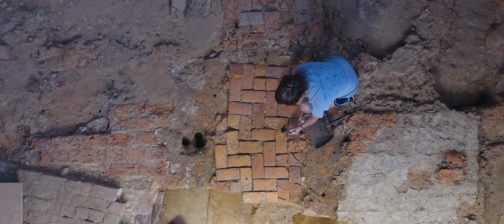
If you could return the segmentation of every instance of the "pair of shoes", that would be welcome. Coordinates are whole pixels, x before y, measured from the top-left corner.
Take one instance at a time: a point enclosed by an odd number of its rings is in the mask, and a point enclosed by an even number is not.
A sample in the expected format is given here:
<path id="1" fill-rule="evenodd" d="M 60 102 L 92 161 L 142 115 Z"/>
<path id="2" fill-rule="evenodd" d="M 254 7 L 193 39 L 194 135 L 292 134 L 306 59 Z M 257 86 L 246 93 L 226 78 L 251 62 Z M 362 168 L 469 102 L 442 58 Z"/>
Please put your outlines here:
<path id="1" fill-rule="evenodd" d="M 194 135 L 192 142 L 185 136 L 182 139 L 182 143 L 183 147 L 185 150 L 189 150 L 192 143 L 192 144 L 196 150 L 194 151 L 198 151 L 204 148 L 206 144 L 206 141 L 202 133 L 198 132 Z"/>

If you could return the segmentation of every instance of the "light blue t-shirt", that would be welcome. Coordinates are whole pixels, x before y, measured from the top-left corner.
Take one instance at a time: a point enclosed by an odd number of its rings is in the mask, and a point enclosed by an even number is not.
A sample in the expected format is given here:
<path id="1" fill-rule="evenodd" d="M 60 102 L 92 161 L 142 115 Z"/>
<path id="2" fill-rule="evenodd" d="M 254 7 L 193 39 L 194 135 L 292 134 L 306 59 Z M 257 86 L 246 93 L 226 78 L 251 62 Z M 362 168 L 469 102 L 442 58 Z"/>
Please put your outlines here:
<path id="1" fill-rule="evenodd" d="M 312 116 L 319 118 L 323 117 L 325 111 L 329 109 L 332 104 L 334 104 L 334 100 L 338 98 L 346 98 L 354 96 L 356 94 L 359 84 L 357 76 L 351 65 L 344 59 L 340 57 L 334 56 L 328 58 L 322 62 L 310 62 L 300 65 L 295 71 L 295 75 L 304 75 L 308 85 L 308 100 L 312 107 Z"/>

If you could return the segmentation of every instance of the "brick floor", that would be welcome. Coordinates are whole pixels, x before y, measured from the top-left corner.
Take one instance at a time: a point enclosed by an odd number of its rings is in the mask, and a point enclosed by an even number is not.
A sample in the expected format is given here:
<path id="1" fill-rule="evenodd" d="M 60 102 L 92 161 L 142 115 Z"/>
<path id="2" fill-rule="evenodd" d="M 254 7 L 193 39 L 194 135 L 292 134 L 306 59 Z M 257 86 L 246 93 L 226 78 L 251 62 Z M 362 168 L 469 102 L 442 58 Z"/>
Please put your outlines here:
<path id="1" fill-rule="evenodd" d="M 227 145 L 217 145 L 215 152 L 215 157 L 217 172 L 217 189 L 243 193 L 243 202 L 248 203 L 266 203 L 282 201 L 298 201 L 301 195 L 301 168 L 303 160 L 302 152 L 305 147 L 305 142 L 297 139 L 289 139 L 286 133 L 280 130 L 288 123 L 288 118 L 293 117 L 297 110 L 296 106 L 278 106 L 275 102 L 268 102 L 268 97 L 274 94 L 279 79 L 284 73 L 284 68 L 258 65 L 242 64 L 232 64 L 229 105 L 228 127 L 238 130 L 228 132 Z M 271 105 L 265 107 L 265 102 Z"/>

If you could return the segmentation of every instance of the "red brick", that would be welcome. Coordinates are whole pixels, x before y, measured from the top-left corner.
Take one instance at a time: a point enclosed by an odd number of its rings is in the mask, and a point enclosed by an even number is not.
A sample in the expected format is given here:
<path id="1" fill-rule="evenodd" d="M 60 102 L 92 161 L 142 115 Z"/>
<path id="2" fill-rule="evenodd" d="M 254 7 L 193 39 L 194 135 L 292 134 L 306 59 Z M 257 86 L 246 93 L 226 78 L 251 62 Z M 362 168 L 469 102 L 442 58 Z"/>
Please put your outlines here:
<path id="1" fill-rule="evenodd" d="M 254 140 L 265 141 L 271 141 L 275 140 L 276 135 L 276 131 L 271 129 L 256 129 L 252 130 L 252 137 Z"/>
<path id="2" fill-rule="evenodd" d="M 305 150 L 306 145 L 305 141 L 299 140 L 291 140 L 289 141 L 288 142 L 288 151 L 291 152 L 301 152 Z"/>
<path id="3" fill-rule="evenodd" d="M 262 91 L 266 90 L 266 79 L 260 78 L 255 78 L 254 80 L 254 84 L 253 89 L 256 90 Z"/>
<path id="4" fill-rule="evenodd" d="M 467 162 L 466 157 L 464 153 L 456 150 L 448 150 L 445 155 L 444 163 L 445 163 L 447 168 L 453 169 L 458 168 L 463 169 L 467 167 Z"/>
<path id="5" fill-rule="evenodd" d="M 252 174 L 253 178 L 264 178 L 265 171 L 264 166 L 263 154 L 254 154 L 252 158 Z"/>
<path id="6" fill-rule="evenodd" d="M 300 184 L 301 182 L 301 167 L 289 167 L 289 182 L 292 183 L 296 183 Z"/>
<path id="7" fill-rule="evenodd" d="M 239 153 L 247 153 L 251 154 L 256 153 L 260 153 L 263 151 L 261 142 L 251 141 L 240 141 L 239 144 Z"/>
<path id="8" fill-rule="evenodd" d="M 252 118 L 249 116 L 241 116 L 240 121 L 239 132 L 239 136 L 240 140 L 251 140 L 252 121 Z"/>
<path id="9" fill-rule="evenodd" d="M 266 201 L 266 192 L 244 192 L 243 195 L 243 203 L 265 203 Z"/>
<path id="10" fill-rule="evenodd" d="M 125 153 L 126 155 L 125 149 L 117 147 L 111 147 L 106 149 L 106 154 L 107 160 L 116 161 L 120 160 L 124 160 L 125 158 Z"/>
<path id="11" fill-rule="evenodd" d="M 249 115 L 249 116 L 252 115 L 252 104 L 241 103 L 237 102 L 229 102 L 229 107 L 228 109 L 230 114 Z"/>
<path id="12" fill-rule="evenodd" d="M 237 11 L 239 12 L 246 11 L 250 11 L 252 8 L 252 0 L 237 0 Z"/>
<path id="13" fill-rule="evenodd" d="M 252 189 L 253 178 L 252 177 L 252 169 L 250 168 L 240 168 L 240 176 L 241 190 L 244 191 L 251 191 Z"/>
<path id="14" fill-rule="evenodd" d="M 256 79 L 258 77 L 265 77 L 265 67 L 267 66 L 263 65 L 256 65 L 255 68 L 255 75 Z"/>
<path id="15" fill-rule="evenodd" d="M 288 122 L 288 118 L 278 117 L 266 117 L 265 120 L 265 127 L 268 128 L 279 130 L 280 130 L 284 127 L 286 127 Z"/>
<path id="16" fill-rule="evenodd" d="M 250 167 L 251 165 L 251 159 L 250 155 L 230 155 L 228 158 L 228 167 Z"/>
<path id="17" fill-rule="evenodd" d="M 128 144 L 130 139 L 128 135 L 122 134 L 116 134 L 111 136 L 113 146 L 114 145 L 122 145 L 124 146 Z"/>
<path id="18" fill-rule="evenodd" d="M 285 167 L 265 167 L 264 170 L 265 170 L 264 172 L 265 178 L 288 178 L 288 169 Z"/>
<path id="19" fill-rule="evenodd" d="M 164 147 L 147 147 L 146 150 L 146 154 L 147 152 L 146 158 L 164 159 L 168 154 L 168 149 Z"/>
<path id="20" fill-rule="evenodd" d="M 253 182 L 253 190 L 256 191 L 276 191 L 277 187 L 276 179 L 254 179 Z"/>
<path id="21" fill-rule="evenodd" d="M 136 134 L 135 139 L 135 144 L 140 145 L 157 145 L 156 140 L 155 142 L 154 134 L 151 132 L 143 132 Z"/>
<path id="22" fill-rule="evenodd" d="M 273 11 L 271 12 L 265 12 L 264 15 L 265 25 L 266 29 L 271 29 L 275 30 L 279 28 L 280 22 L 280 15 L 278 11 Z"/>
<path id="23" fill-rule="evenodd" d="M 289 106 L 281 104 L 280 103 L 277 107 L 277 116 L 284 117 L 289 117 L 287 118 L 294 117 L 296 112 L 298 111 L 298 107 L 296 106 Z"/>
<path id="24" fill-rule="evenodd" d="M 228 26 L 234 26 L 234 23 L 235 25 L 237 21 L 236 20 L 237 4 L 236 1 L 238 0 L 224 0 L 223 2 L 224 20 L 224 24 Z M 231 64 L 230 67 L 232 71 L 232 65 L 238 65 L 236 64 Z"/>
<path id="25" fill-rule="evenodd" d="M 239 152 L 239 138 L 238 131 L 231 131 L 227 133 L 227 153 L 230 154 L 235 154 Z"/>
<path id="26" fill-rule="evenodd" d="M 290 153 L 288 157 L 288 166 L 302 166 L 304 161 L 304 155 L 301 153 Z"/>
<path id="27" fill-rule="evenodd" d="M 116 163 L 112 163 L 110 166 L 109 170 L 111 175 L 114 176 L 128 176 L 135 175 L 137 172 L 137 167 L 135 163 L 123 163 L 120 162 Z"/>
<path id="28" fill-rule="evenodd" d="M 227 146 L 225 145 L 216 145 L 215 147 L 215 151 L 214 156 L 215 154 L 215 159 L 216 169 L 227 168 Z"/>
<path id="29" fill-rule="evenodd" d="M 266 100 L 265 108 L 267 117 L 268 116 L 276 116 L 277 114 L 277 105 L 278 105 L 275 98 L 275 92 L 266 92 L 266 97 L 265 102 Z"/>
<path id="30" fill-rule="evenodd" d="M 263 128 L 265 124 L 265 108 L 264 104 L 254 104 L 253 110 L 252 125 L 253 128 Z"/>
<path id="31" fill-rule="evenodd" d="M 165 163 L 162 161 L 154 161 L 152 162 L 146 162 L 138 164 L 138 174 L 143 175 L 164 175 L 165 173 Z"/>
<path id="32" fill-rule="evenodd" d="M 284 133 L 280 132 L 282 131 L 277 131 L 276 134 L 276 153 L 287 153 L 288 151 L 288 147 L 287 143 L 288 137 L 286 132 Z"/>
<path id="33" fill-rule="evenodd" d="M 275 67 L 267 66 L 266 69 L 265 73 L 266 77 L 277 78 L 277 79 L 281 78 L 289 73 L 289 69 L 286 67 Z"/>
<path id="34" fill-rule="evenodd" d="M 145 113 L 148 115 L 164 115 L 171 114 L 175 108 L 173 104 L 169 102 L 153 102 L 155 103 L 145 104 Z"/>
<path id="35" fill-rule="evenodd" d="M 254 67 L 253 65 L 248 64 L 244 64 L 243 67 L 243 73 L 241 79 L 242 89 L 252 89 L 253 87 L 253 82 L 255 74 Z"/>
<path id="36" fill-rule="evenodd" d="M 123 151 L 125 151 L 125 159 L 129 161 L 132 161 L 144 159 L 148 156 L 145 148 L 127 148 Z"/>
<path id="37" fill-rule="evenodd" d="M 287 154 L 277 154 L 276 157 L 276 162 L 277 166 L 288 166 L 288 159 L 289 155 Z"/>
<path id="38" fill-rule="evenodd" d="M 275 149 L 276 145 L 275 142 L 265 142 L 263 146 L 264 160 L 264 165 L 267 166 L 275 166 L 276 164 L 276 156 Z"/>
<path id="39" fill-rule="evenodd" d="M 290 183 L 289 187 L 290 193 L 289 195 L 290 201 L 296 201 L 294 202 L 300 201 L 301 197 L 301 193 L 302 189 L 301 185 L 296 183 Z"/>
<path id="40" fill-rule="evenodd" d="M 54 165 L 55 163 L 59 163 L 69 161 L 69 152 L 66 150 L 52 150 L 50 151 L 41 151 L 41 159 L 40 164 L 43 165 Z"/>
<path id="41" fill-rule="evenodd" d="M 241 93 L 241 78 L 237 76 L 233 75 L 230 76 L 229 99 L 231 101 L 240 101 Z"/>
<path id="42" fill-rule="evenodd" d="M 240 121 L 240 115 L 228 115 L 228 125 L 230 128 L 239 129 Z"/>
<path id="43" fill-rule="evenodd" d="M 90 148 L 79 148 L 77 149 L 69 150 L 68 154 L 70 163 L 71 162 L 82 162 L 86 163 L 88 162 L 92 162 L 95 160 L 97 153 L 98 152 L 94 149 Z"/>
<path id="44" fill-rule="evenodd" d="M 278 197 L 280 200 L 284 200 L 286 201 L 290 200 L 290 188 L 289 186 L 290 184 L 288 180 L 278 180 Z"/>
<path id="45" fill-rule="evenodd" d="M 446 184 L 458 184 L 462 182 L 465 178 L 465 174 L 463 170 L 461 169 L 441 169 L 438 171 L 437 178 L 441 183 Z"/>
<path id="46" fill-rule="evenodd" d="M 266 194 L 268 204 L 269 203 L 279 202 L 278 201 L 278 192 L 267 192 Z"/>
<path id="47" fill-rule="evenodd" d="M 264 103 L 265 101 L 266 96 L 266 92 L 262 91 L 258 91 L 244 90 L 241 94 L 241 100 L 242 102 L 255 103 Z"/>
<path id="48" fill-rule="evenodd" d="M 230 70 L 231 76 L 241 77 L 241 76 L 243 73 L 243 64 L 238 64 L 232 63 L 234 64 L 229 64 L 229 68 Z M 236 1 L 234 0 L 223 0 L 229 3 L 226 4 L 235 4 L 230 1 Z"/>
<path id="49" fill-rule="evenodd" d="M 238 168 L 229 168 L 227 169 L 220 169 L 216 170 L 216 177 L 218 181 L 238 180 L 240 179 L 240 169 Z"/>
<path id="50" fill-rule="evenodd" d="M 278 79 L 266 79 L 265 88 L 266 91 L 276 91 L 279 82 Z"/>

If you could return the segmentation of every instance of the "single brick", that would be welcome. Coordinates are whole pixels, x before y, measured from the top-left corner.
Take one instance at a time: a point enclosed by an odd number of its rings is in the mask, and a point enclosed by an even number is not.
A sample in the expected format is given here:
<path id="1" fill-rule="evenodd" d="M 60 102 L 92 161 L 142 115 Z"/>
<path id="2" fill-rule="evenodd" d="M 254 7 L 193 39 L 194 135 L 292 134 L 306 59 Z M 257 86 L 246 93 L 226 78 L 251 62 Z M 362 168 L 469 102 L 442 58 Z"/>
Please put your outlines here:
<path id="1" fill-rule="evenodd" d="M 228 167 L 250 167 L 251 165 L 251 159 L 250 155 L 230 155 L 228 158 Z"/>
<path id="2" fill-rule="evenodd" d="M 265 203 L 266 201 L 266 192 L 244 192 L 243 195 L 243 202 L 246 203 Z"/>
<path id="3" fill-rule="evenodd" d="M 241 82 L 242 90 L 245 89 L 251 89 L 253 88 L 254 72 L 255 74 L 254 67 L 255 66 L 248 64 L 244 64 L 243 67 L 243 74 L 241 78 Z"/>
<path id="4" fill-rule="evenodd" d="M 113 202 L 109 205 L 108 210 L 111 214 L 119 215 L 122 215 L 126 207 L 126 203 Z"/>
<path id="5" fill-rule="evenodd" d="M 60 190 L 53 188 L 47 188 L 46 186 L 33 183 L 31 184 L 29 184 L 29 185 L 24 192 L 24 195 L 33 196 L 42 199 L 47 199 L 51 200 L 52 199 L 56 199 Z"/>
<path id="6" fill-rule="evenodd" d="M 287 153 L 288 151 L 288 147 L 287 143 L 288 139 L 287 133 L 282 133 L 281 131 L 277 131 L 276 136 L 276 153 Z"/>
<path id="7" fill-rule="evenodd" d="M 279 81 L 276 79 L 266 79 L 266 91 L 275 91 L 277 89 Z"/>
<path id="8" fill-rule="evenodd" d="M 275 30 L 279 28 L 280 24 L 280 14 L 278 11 L 274 11 L 272 12 L 266 12 L 264 13 L 265 27 L 268 29 L 273 29 Z"/>
<path id="9" fill-rule="evenodd" d="M 149 160 L 147 161 L 143 161 L 138 164 L 138 174 L 141 175 L 159 175 L 161 176 L 165 174 L 166 169 L 166 165 L 164 160 Z"/>
<path id="10" fill-rule="evenodd" d="M 85 183 L 78 181 L 67 181 L 65 184 L 64 189 L 67 191 L 77 193 L 84 195 L 89 195 L 90 192 L 92 187 L 92 184 Z"/>
<path id="11" fill-rule="evenodd" d="M 66 181 L 66 179 L 65 178 L 48 175 L 44 175 L 41 175 L 39 181 L 40 184 L 46 187 L 57 189 L 59 189 L 63 188 L 64 184 Z"/>
<path id="12" fill-rule="evenodd" d="M 244 90 L 242 92 L 241 98 L 242 102 L 255 103 L 263 103 L 265 102 L 266 92 L 262 91 Z"/>
<path id="13" fill-rule="evenodd" d="M 276 164 L 276 154 L 275 149 L 276 145 L 275 142 L 264 142 L 263 145 L 264 163 L 265 166 L 275 166 Z"/>
<path id="14" fill-rule="evenodd" d="M 294 117 L 294 116 L 298 109 L 296 106 L 291 106 L 280 104 L 277 107 L 277 116 L 284 117 L 289 117 L 287 118 Z"/>
<path id="15" fill-rule="evenodd" d="M 288 178 L 288 169 L 285 167 L 266 167 L 264 172 L 265 176 L 265 178 Z"/>
<path id="16" fill-rule="evenodd" d="M 77 218 L 81 220 L 85 220 L 88 219 L 90 211 L 90 209 L 81 207 L 77 207 L 76 211 L 75 218 Z"/>
<path id="17" fill-rule="evenodd" d="M 238 131 L 231 131 L 227 133 L 227 154 L 235 154 L 239 152 L 239 135 Z"/>
<path id="18" fill-rule="evenodd" d="M 266 116 L 276 116 L 277 114 L 277 103 L 275 97 L 275 92 L 266 92 L 266 97 L 265 102 L 266 100 L 265 108 Z"/>
<path id="19" fill-rule="evenodd" d="M 306 142 L 301 140 L 291 140 L 289 141 L 288 142 L 288 151 L 291 152 L 301 152 L 305 149 L 306 145 Z"/>
<path id="20" fill-rule="evenodd" d="M 255 68 L 255 75 L 256 79 L 258 77 L 265 77 L 265 67 L 267 66 L 263 65 L 256 65 Z"/>
<path id="21" fill-rule="evenodd" d="M 157 145 L 156 141 L 155 140 L 154 133 L 150 132 L 143 132 L 136 134 L 134 143 L 136 144 L 139 145 L 146 145 L 150 146 Z"/>
<path id="22" fill-rule="evenodd" d="M 290 192 L 289 185 L 290 185 L 288 180 L 278 180 L 278 197 L 280 200 L 284 200 L 286 201 L 290 200 Z"/>
<path id="23" fill-rule="evenodd" d="M 238 115 L 228 115 L 228 125 L 230 128 L 239 129 L 240 121 L 240 117 L 242 116 Z"/>
<path id="24" fill-rule="evenodd" d="M 287 125 L 288 121 L 288 118 L 278 117 L 266 117 L 264 123 L 265 123 L 265 127 L 268 128 L 279 130 L 280 130 Z"/>
<path id="25" fill-rule="evenodd" d="M 269 192 L 265 193 L 267 194 L 267 202 L 269 203 L 278 202 L 278 192 Z"/>
<path id="26" fill-rule="evenodd" d="M 260 103 L 262 104 L 254 104 L 253 110 L 252 123 L 252 128 L 263 128 L 265 124 L 265 108 L 264 104 Z"/>
<path id="27" fill-rule="evenodd" d="M 121 219 L 122 218 L 118 215 L 112 214 L 106 214 L 105 219 L 104 217 L 104 222 L 102 223 L 107 224 L 115 224 L 120 223 Z"/>
<path id="28" fill-rule="evenodd" d="M 260 153 L 263 151 L 261 142 L 253 141 L 240 141 L 239 144 L 239 153 L 246 153 L 251 154 L 256 153 Z"/>
<path id="29" fill-rule="evenodd" d="M 240 168 L 240 176 L 241 190 L 244 191 L 251 191 L 252 189 L 252 179 L 253 181 L 252 174 L 252 169 L 250 168 Z"/>
<path id="30" fill-rule="evenodd" d="M 243 64 L 236 64 L 232 63 L 234 64 L 229 64 L 229 67 L 230 73 L 232 76 L 241 77 L 241 76 L 243 72 Z"/>
<path id="31" fill-rule="evenodd" d="M 263 141 L 274 141 L 276 136 L 276 131 L 271 129 L 255 129 L 253 130 L 252 131 L 252 138 L 256 140 Z"/>
<path id="32" fill-rule="evenodd" d="M 300 184 L 301 182 L 301 167 L 289 167 L 289 182 L 292 183 L 296 183 Z"/>
<path id="33" fill-rule="evenodd" d="M 89 199 L 88 196 L 81 195 L 75 194 L 77 195 L 72 195 L 71 199 L 70 200 L 70 204 L 77 206 L 84 207 Z"/>
<path id="34" fill-rule="evenodd" d="M 62 208 L 62 204 L 61 204 L 58 202 L 54 200 L 51 200 L 50 203 L 49 207 L 47 211 L 47 213 L 59 216 L 60 214 L 60 212 Z"/>
<path id="35" fill-rule="evenodd" d="M 253 178 L 264 178 L 265 171 L 264 166 L 264 162 L 263 155 L 261 154 L 254 154 L 252 158 L 252 174 Z"/>
<path id="36" fill-rule="evenodd" d="M 132 161 L 140 160 L 144 159 L 148 159 L 148 157 L 147 150 L 144 148 L 126 148 L 124 152 L 125 154 L 125 160 Z"/>
<path id="37" fill-rule="evenodd" d="M 134 163 L 118 162 L 114 162 L 110 165 L 109 172 L 110 170 L 110 175 L 115 176 L 127 176 L 136 175 L 137 173 L 137 165 Z"/>
<path id="38" fill-rule="evenodd" d="M 61 216 L 65 216 L 71 218 L 75 217 L 76 209 L 75 205 L 67 204 L 63 204 L 62 208 L 61 209 L 60 214 Z"/>
<path id="39" fill-rule="evenodd" d="M 273 67 L 270 66 L 266 67 L 266 76 L 268 77 L 280 79 L 281 78 L 289 73 L 289 69 L 286 67 Z"/>
<path id="40" fill-rule="evenodd" d="M 89 221 L 91 221 L 95 223 L 101 223 L 103 221 L 105 214 L 102 212 L 94 210 L 91 209 L 89 213 Z"/>
<path id="41" fill-rule="evenodd" d="M 241 79 L 239 76 L 235 75 L 231 75 L 230 77 L 230 81 L 229 100 L 232 101 L 240 101 L 242 84 L 241 83 Z"/>
<path id="42" fill-rule="evenodd" d="M 215 151 L 214 156 L 215 154 L 215 159 L 216 169 L 227 168 L 227 146 L 225 145 L 216 145 L 215 147 Z"/>
<path id="43" fill-rule="evenodd" d="M 266 79 L 260 78 L 255 78 L 254 80 L 254 84 L 253 89 L 256 90 L 262 91 L 266 90 Z"/>
<path id="44" fill-rule="evenodd" d="M 290 183 L 289 188 L 290 192 L 289 195 L 290 201 L 296 201 L 294 202 L 300 201 L 301 197 L 301 193 L 302 189 L 301 185 L 296 183 Z"/>
<path id="45" fill-rule="evenodd" d="M 302 153 L 290 153 L 288 157 L 288 166 L 302 166 L 304 161 L 304 157 Z"/>
<path id="46" fill-rule="evenodd" d="M 252 8 L 252 0 L 235 0 L 235 1 L 237 4 L 236 9 L 235 11 L 239 12 L 246 11 L 250 11 Z"/>
<path id="47" fill-rule="evenodd" d="M 50 202 L 47 200 L 43 200 L 38 198 L 30 197 L 25 197 L 24 199 L 25 209 L 28 210 L 43 212 L 49 211 L 48 210 L 50 206 Z"/>
<path id="48" fill-rule="evenodd" d="M 241 103 L 237 102 L 229 102 L 229 106 L 228 109 L 230 114 L 249 115 L 249 116 L 252 115 L 252 104 Z"/>
<path id="49" fill-rule="evenodd" d="M 240 178 L 240 169 L 238 168 L 230 168 L 226 169 L 220 169 L 216 171 L 216 176 L 218 181 L 237 180 L 241 179 Z"/>
<path id="50" fill-rule="evenodd" d="M 264 20 L 263 13 L 261 12 L 245 12 L 239 14 L 239 25 L 240 27 L 249 26 L 253 26 L 260 25 L 264 24 Z"/>
<path id="51" fill-rule="evenodd" d="M 276 158 L 276 162 L 277 166 L 287 166 L 288 164 L 288 159 L 289 155 L 287 154 L 277 154 Z"/>
<path id="52" fill-rule="evenodd" d="M 94 210 L 105 210 L 109 207 L 110 201 L 99 198 L 93 197 L 89 197 L 85 204 L 84 203 L 84 207 L 96 209 Z"/>
<path id="53" fill-rule="evenodd" d="M 239 137 L 240 140 L 249 140 L 251 139 L 252 121 L 252 117 L 250 116 L 241 116 L 240 120 Z"/>
<path id="54" fill-rule="evenodd" d="M 256 191 L 276 191 L 277 187 L 277 180 L 275 179 L 254 179 L 253 182 L 253 190 Z"/>

